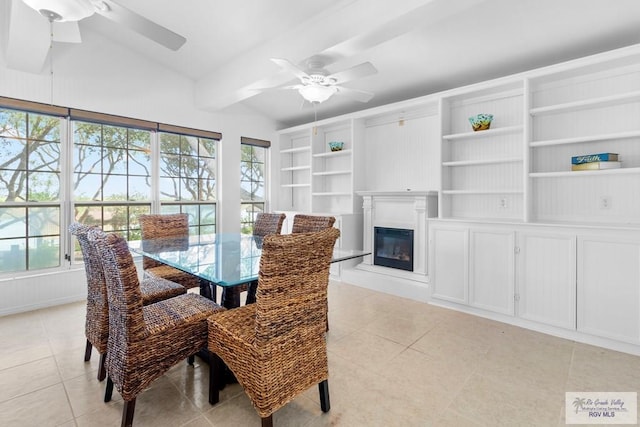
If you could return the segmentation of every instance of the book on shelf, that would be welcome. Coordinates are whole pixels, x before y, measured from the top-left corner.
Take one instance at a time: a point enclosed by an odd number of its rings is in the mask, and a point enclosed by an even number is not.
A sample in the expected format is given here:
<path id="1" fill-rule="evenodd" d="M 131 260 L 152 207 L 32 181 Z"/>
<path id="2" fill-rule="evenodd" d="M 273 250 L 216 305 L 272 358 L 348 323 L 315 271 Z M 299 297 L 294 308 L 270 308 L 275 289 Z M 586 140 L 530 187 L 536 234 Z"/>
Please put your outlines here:
<path id="1" fill-rule="evenodd" d="M 575 156 L 571 157 L 571 162 L 573 165 L 580 164 L 596 162 L 601 162 L 618 161 L 618 153 L 599 153 L 597 154 L 591 154 Z"/>
<path id="2" fill-rule="evenodd" d="M 572 171 L 591 170 L 614 169 L 621 167 L 621 162 L 617 161 L 601 161 L 597 162 L 592 162 L 577 164 L 572 164 Z"/>

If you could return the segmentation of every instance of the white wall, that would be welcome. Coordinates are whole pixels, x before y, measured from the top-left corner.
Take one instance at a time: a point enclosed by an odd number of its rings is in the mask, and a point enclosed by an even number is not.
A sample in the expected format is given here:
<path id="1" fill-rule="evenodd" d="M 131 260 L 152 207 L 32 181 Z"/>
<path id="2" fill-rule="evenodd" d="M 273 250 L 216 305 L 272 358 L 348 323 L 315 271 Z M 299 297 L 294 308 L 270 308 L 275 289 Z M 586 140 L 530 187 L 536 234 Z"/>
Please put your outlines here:
<path id="1" fill-rule="evenodd" d="M 435 190 L 439 188 L 440 173 L 439 136 L 439 115 L 427 115 L 403 120 L 401 126 L 396 117 L 391 121 L 385 120 L 367 124 L 363 149 L 365 157 L 365 190 L 374 191 Z"/>
<path id="2" fill-rule="evenodd" d="M 39 75 L 8 69 L 4 57 L 0 58 L 0 96 L 9 97 L 64 106 L 200 129 L 222 132 L 223 138 L 220 145 L 218 178 L 219 192 L 218 226 L 220 231 L 239 231 L 240 213 L 239 184 L 240 136 L 271 140 L 275 139 L 275 124 L 259 116 L 247 113 L 231 114 L 218 114 L 196 109 L 194 105 L 194 82 L 135 53 L 126 51 L 98 34 L 87 31 L 82 35 L 85 40 L 100 38 L 99 43 L 91 43 L 91 46 L 100 46 L 99 50 L 88 48 L 89 43 L 73 44 L 56 44 L 54 48 L 54 68 L 53 101 L 51 97 L 51 82 L 48 65 Z M 83 267 L 48 275 L 4 277 L 0 280 L 0 315 L 87 298 Z"/>

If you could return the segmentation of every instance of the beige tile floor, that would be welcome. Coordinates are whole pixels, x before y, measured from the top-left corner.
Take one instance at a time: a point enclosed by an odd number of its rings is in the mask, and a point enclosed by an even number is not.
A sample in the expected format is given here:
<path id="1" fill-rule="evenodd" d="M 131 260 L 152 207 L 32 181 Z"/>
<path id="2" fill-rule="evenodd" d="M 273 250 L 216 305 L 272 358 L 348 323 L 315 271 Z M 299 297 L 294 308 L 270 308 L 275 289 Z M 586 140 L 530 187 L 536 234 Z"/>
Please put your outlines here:
<path id="1" fill-rule="evenodd" d="M 325 414 L 320 411 L 317 388 L 313 388 L 274 414 L 274 425 L 279 426 L 564 426 L 564 391 L 640 391 L 640 358 L 558 338 L 345 284 L 331 283 L 330 288 L 330 331 L 328 335 L 331 411 Z M 104 384 L 96 380 L 97 356 L 84 363 L 84 303 L 74 303 L 0 318 L 0 426 L 118 426 L 123 402 L 115 392 L 113 402 L 103 403 Z M 212 407 L 207 402 L 208 366 L 198 360 L 193 367 L 181 362 L 138 397 L 134 426 L 260 426 L 260 420 L 239 385 L 228 386 L 221 394 L 221 403 Z"/>

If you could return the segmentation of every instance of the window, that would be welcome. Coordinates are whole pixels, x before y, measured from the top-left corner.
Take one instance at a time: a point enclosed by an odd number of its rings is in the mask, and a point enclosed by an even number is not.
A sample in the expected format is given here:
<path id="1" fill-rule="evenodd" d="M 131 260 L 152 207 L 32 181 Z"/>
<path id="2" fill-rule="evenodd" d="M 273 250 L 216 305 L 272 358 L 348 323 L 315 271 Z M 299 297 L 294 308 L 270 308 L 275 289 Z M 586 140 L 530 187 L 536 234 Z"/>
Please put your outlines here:
<path id="1" fill-rule="evenodd" d="M 240 180 L 241 202 L 241 232 L 251 234 L 257 213 L 265 211 L 265 195 L 266 191 L 265 170 L 265 162 L 267 150 L 270 146 L 270 142 L 268 141 L 242 137 L 241 146 Z"/>
<path id="2" fill-rule="evenodd" d="M 151 131 L 72 120 L 73 130 L 73 180 L 74 220 L 82 223 L 100 226 L 104 231 L 117 232 L 128 239 L 140 239 L 140 229 L 137 219 L 140 214 L 147 214 L 151 212 L 151 139 L 152 135 Z M 81 259 L 80 253 L 76 250 L 76 259 Z"/>
<path id="3" fill-rule="evenodd" d="M 173 213 L 184 212 L 189 215 L 189 223 L 193 234 L 215 233 L 216 226 L 216 139 L 204 138 L 182 134 L 163 132 L 159 132 L 160 151 L 160 167 L 159 190 L 162 213 Z"/>
<path id="4" fill-rule="evenodd" d="M 71 239 L 65 227 L 72 221 L 97 225 L 106 231 L 119 233 L 128 239 L 140 239 L 139 215 L 155 212 L 188 212 L 194 233 L 216 232 L 216 143 L 222 137 L 221 133 L 196 130 L 151 122 L 0 97 L 0 275 L 46 268 L 62 268 L 63 258 L 72 261 L 82 259 L 79 247 L 70 248 Z"/>
<path id="5" fill-rule="evenodd" d="M 0 203 L 0 273 L 56 267 L 61 265 L 60 229 L 61 217 L 61 137 L 64 120 L 55 116 L 0 108 Z"/>

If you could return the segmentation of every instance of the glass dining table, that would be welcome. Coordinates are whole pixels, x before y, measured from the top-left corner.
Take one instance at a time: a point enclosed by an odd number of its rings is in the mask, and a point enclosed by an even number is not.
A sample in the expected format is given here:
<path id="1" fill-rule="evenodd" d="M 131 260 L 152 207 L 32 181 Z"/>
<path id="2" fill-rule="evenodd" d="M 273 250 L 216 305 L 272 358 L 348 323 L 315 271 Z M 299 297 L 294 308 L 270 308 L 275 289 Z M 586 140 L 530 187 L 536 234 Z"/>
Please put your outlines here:
<path id="1" fill-rule="evenodd" d="M 238 233 L 220 233 L 216 234 L 191 235 L 187 238 L 165 238 L 129 241 L 128 246 L 133 253 L 147 257 L 194 275 L 200 279 L 200 295 L 216 300 L 216 287 L 220 286 L 223 290 L 221 304 L 227 308 L 237 307 L 240 303 L 240 286 L 258 280 L 258 276 L 262 243 L 262 237 Z M 334 263 L 370 255 L 368 251 L 335 248 L 330 262 Z"/>

